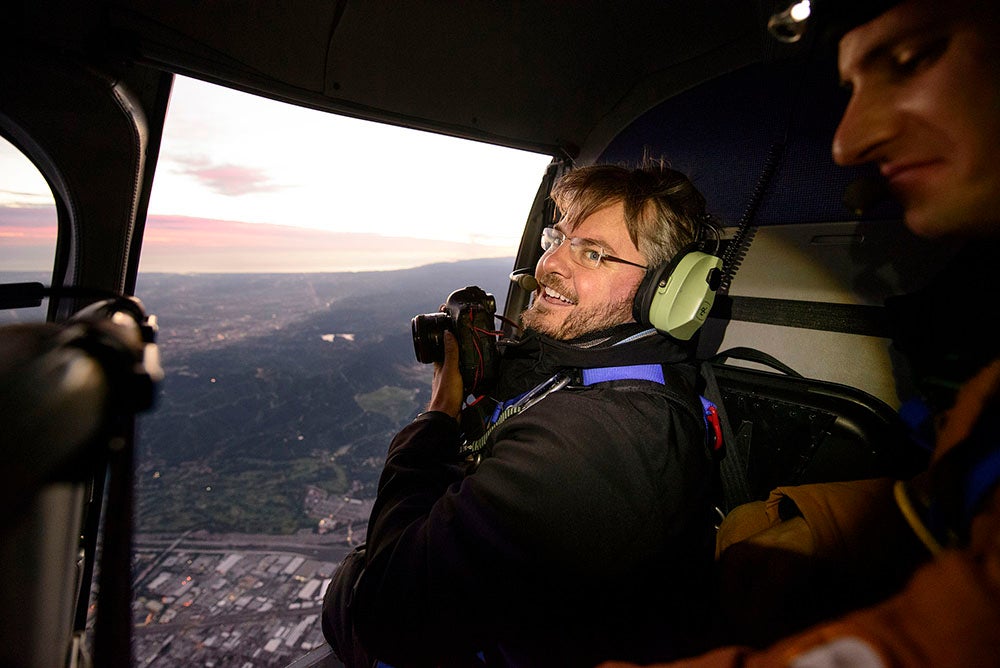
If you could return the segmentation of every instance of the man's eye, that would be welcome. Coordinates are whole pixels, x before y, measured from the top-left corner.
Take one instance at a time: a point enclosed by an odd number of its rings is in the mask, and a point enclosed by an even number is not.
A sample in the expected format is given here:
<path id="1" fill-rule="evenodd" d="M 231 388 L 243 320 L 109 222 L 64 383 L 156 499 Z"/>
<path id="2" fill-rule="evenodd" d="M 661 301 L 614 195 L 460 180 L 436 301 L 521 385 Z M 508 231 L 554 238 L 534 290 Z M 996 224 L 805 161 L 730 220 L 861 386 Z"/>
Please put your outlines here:
<path id="1" fill-rule="evenodd" d="M 896 75 L 902 77 L 908 77 L 920 71 L 924 68 L 936 62 L 946 50 L 949 44 L 949 38 L 943 38 L 932 42 L 898 50 L 893 57 L 893 70 Z"/>
<path id="2" fill-rule="evenodd" d="M 602 258 L 603 254 L 600 250 L 592 248 L 584 248 L 582 251 L 582 255 L 584 259 L 588 261 L 596 264 Z"/>

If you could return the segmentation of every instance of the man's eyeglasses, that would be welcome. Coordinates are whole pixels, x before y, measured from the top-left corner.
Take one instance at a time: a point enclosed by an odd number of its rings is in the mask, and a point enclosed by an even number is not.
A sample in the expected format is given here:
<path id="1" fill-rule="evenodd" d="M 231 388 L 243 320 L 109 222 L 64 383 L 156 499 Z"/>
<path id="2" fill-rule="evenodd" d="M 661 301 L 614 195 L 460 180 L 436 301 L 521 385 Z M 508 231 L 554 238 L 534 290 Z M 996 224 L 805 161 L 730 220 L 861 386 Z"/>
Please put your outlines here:
<path id="1" fill-rule="evenodd" d="M 595 269 L 600 266 L 602 261 L 619 263 L 637 267 L 646 270 L 648 267 L 607 254 L 603 248 L 585 239 L 573 237 L 568 239 L 569 243 L 570 257 L 578 265 L 586 268 Z M 545 227 L 541 235 L 541 247 L 546 252 L 553 251 L 562 245 L 568 238 L 563 233 L 552 227 Z"/>

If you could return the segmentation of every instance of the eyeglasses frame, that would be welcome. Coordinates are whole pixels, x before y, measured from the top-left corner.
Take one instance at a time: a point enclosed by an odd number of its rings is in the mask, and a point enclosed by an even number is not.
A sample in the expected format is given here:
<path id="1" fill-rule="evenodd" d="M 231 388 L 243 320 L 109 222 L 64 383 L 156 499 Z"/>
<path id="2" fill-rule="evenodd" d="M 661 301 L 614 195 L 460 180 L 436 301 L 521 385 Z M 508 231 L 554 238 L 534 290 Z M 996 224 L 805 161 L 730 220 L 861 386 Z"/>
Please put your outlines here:
<path id="1" fill-rule="evenodd" d="M 568 240 L 572 246 L 573 239 L 580 239 L 577 237 L 569 237 L 564 233 L 553 226 L 548 226 L 542 229 L 540 242 L 544 252 L 546 253 L 563 245 Z M 600 249 L 601 255 L 597 262 L 593 267 L 589 267 L 578 262 L 576 264 L 585 268 L 592 269 L 596 269 L 600 267 L 602 261 L 614 262 L 636 267 L 648 271 L 649 267 L 611 255 L 604 253 L 604 249 L 599 245 L 595 245 Z M 546 233 L 550 230 L 558 234 L 560 239 L 558 243 L 554 243 L 556 237 Z M 545 248 L 546 239 L 553 241 L 549 248 Z"/>

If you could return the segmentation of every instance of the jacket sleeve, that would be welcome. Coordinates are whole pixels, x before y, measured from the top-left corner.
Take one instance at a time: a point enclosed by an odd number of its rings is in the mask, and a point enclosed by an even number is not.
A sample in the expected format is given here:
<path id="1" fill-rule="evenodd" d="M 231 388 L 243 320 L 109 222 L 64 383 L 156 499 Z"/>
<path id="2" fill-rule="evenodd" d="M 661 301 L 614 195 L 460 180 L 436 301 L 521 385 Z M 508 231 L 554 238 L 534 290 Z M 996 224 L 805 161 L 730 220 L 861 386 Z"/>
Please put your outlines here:
<path id="1" fill-rule="evenodd" d="M 875 602 L 900 589 L 906 576 L 925 555 L 893 503 L 893 479 L 873 479 L 780 487 L 772 491 L 767 501 L 752 502 L 733 509 L 722 522 L 717 538 L 721 615 L 725 637 L 730 641 L 761 646 L 820 621 Z"/>
<path id="2" fill-rule="evenodd" d="M 353 621 L 352 602 L 356 585 L 363 571 L 366 555 L 365 546 L 359 546 L 345 557 L 339 565 L 324 596 L 321 624 L 323 635 L 346 668 L 370 668 L 372 661 L 357 636 Z"/>

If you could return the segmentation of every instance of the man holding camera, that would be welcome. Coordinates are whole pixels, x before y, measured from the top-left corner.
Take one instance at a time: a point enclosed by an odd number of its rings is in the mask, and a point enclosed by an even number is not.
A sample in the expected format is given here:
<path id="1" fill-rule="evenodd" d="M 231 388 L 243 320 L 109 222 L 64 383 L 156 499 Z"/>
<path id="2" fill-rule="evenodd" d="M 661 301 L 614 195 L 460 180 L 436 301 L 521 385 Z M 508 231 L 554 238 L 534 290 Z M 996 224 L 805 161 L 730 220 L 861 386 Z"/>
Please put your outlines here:
<path id="1" fill-rule="evenodd" d="M 691 653 L 707 630 L 714 534 L 711 514 L 715 467 L 706 439 L 704 409 L 694 388 L 693 343 L 659 334 L 634 305 L 639 284 L 710 229 L 703 198 L 684 175 L 648 159 L 637 170 L 606 164 L 568 172 L 551 192 L 563 218 L 541 235 L 544 253 L 536 266 L 533 304 L 522 314 L 523 334 L 517 341 L 502 342 L 498 376 L 490 397 L 497 402 L 497 417 L 474 446 L 474 464 L 459 420 L 468 389 L 459 370 L 459 346 L 451 332 L 445 333 L 443 362 L 436 363 L 429 406 L 391 443 L 368 527 L 367 547 L 345 559 L 327 592 L 323 624 L 326 637 L 347 666 L 371 665 L 373 658 L 394 666 L 589 666 L 612 657 L 640 660 Z"/>

